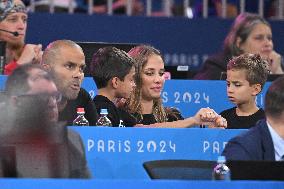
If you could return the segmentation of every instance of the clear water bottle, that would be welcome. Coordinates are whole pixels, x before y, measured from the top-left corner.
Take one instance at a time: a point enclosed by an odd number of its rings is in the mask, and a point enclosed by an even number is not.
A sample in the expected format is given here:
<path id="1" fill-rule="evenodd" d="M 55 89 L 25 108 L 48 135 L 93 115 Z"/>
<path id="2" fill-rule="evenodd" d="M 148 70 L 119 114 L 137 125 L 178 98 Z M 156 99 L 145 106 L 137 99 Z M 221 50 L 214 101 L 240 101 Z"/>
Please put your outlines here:
<path id="1" fill-rule="evenodd" d="M 88 121 L 85 117 L 85 115 L 84 117 L 85 112 L 84 108 L 77 108 L 77 116 L 76 118 L 73 122 L 73 126 L 89 126 L 89 122 Z"/>
<path id="2" fill-rule="evenodd" d="M 217 164 L 214 169 L 212 174 L 213 180 L 229 180 L 231 179 L 231 175 L 230 170 L 226 164 L 226 160 L 225 156 L 219 156 L 217 162 Z"/>
<path id="3" fill-rule="evenodd" d="M 112 124 L 110 120 L 107 116 L 108 116 L 108 112 L 107 109 L 101 109 L 100 112 L 100 116 L 97 122 L 96 123 L 97 126 L 101 126 L 110 127 L 112 126 Z"/>

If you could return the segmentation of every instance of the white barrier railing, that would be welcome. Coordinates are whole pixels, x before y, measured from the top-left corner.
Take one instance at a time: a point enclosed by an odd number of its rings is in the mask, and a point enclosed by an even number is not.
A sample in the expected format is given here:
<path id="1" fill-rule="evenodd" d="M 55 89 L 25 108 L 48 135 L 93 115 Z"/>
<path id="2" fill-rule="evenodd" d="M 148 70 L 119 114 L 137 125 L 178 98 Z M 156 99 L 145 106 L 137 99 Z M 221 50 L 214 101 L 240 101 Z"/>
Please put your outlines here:
<path id="1" fill-rule="evenodd" d="M 171 9 L 173 5 L 174 1 L 175 0 L 163 0 L 163 11 L 165 16 L 172 16 L 172 12 Z M 276 4 L 277 9 L 276 11 L 277 15 L 276 18 L 279 19 L 283 19 L 284 5 L 284 0 L 277 0 L 277 6 Z M 227 18 L 227 0 L 221 0 L 221 17 L 223 18 Z M 145 9 L 146 16 L 151 16 L 152 14 L 152 4 L 153 0 L 146 0 Z M 202 10 L 202 14 L 203 18 L 208 18 L 208 0 L 203 0 L 202 3 L 203 5 Z M 114 1 L 112 0 L 107 0 L 106 10 L 108 15 L 113 15 L 113 7 Z M 132 8 L 133 2 L 134 4 L 133 0 L 127 0 L 126 3 L 126 14 L 130 16 L 131 15 L 133 14 Z M 67 8 L 69 13 L 73 15 L 75 7 L 74 4 L 76 4 L 75 0 L 68 0 L 68 7 L 65 8 Z M 261 16 L 265 15 L 264 14 L 264 0 L 258 0 L 258 14 Z M 50 13 L 54 13 L 56 4 L 55 1 L 57 0 L 45 0 L 48 1 L 49 11 Z M 183 3 L 184 16 L 188 16 L 188 9 L 190 6 L 190 0 L 184 0 Z M 89 15 L 93 14 L 93 7 L 94 5 L 93 0 L 89 0 L 87 1 L 88 7 L 87 11 Z M 246 0 L 240 0 L 239 2 L 239 6 L 240 8 L 239 13 L 242 13 L 246 11 L 246 9 L 245 4 Z M 36 0 L 30 0 L 30 12 L 34 12 L 36 10 L 36 6 L 37 4 Z"/>
<path id="2" fill-rule="evenodd" d="M 113 4 L 113 0 L 107 0 L 107 13 L 108 15 L 112 15 L 113 14 L 112 5 Z"/>
<path id="3" fill-rule="evenodd" d="M 240 0 L 240 13 L 244 13 L 245 11 L 245 0 Z"/>
<path id="4" fill-rule="evenodd" d="M 278 3 L 278 19 L 283 19 L 284 5 L 284 0 L 279 0 Z"/>
<path id="5" fill-rule="evenodd" d="M 88 14 L 91 15 L 93 14 L 93 7 L 94 3 L 93 5 L 93 0 L 88 0 Z"/>

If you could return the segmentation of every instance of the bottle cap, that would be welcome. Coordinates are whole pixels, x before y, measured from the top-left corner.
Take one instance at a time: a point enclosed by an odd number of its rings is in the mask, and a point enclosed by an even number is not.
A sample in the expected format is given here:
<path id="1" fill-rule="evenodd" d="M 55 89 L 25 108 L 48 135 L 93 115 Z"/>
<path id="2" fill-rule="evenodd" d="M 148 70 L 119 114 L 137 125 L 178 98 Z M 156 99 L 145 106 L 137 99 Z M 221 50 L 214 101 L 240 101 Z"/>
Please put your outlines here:
<path id="1" fill-rule="evenodd" d="M 220 163 L 225 163 L 226 161 L 226 157 L 224 156 L 218 156 L 218 158 L 217 162 Z"/>
<path id="2" fill-rule="evenodd" d="M 85 113 L 84 108 L 77 108 L 77 113 Z"/>
<path id="3" fill-rule="evenodd" d="M 108 114 L 108 110 L 106 109 L 101 109 L 100 114 Z"/>

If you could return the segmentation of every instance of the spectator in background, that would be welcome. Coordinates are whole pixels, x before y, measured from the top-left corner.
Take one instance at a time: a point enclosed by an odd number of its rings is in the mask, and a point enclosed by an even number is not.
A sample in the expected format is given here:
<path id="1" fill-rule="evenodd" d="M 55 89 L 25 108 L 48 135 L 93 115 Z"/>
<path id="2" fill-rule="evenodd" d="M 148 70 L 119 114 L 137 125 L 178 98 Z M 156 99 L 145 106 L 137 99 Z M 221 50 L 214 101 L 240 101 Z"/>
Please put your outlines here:
<path id="1" fill-rule="evenodd" d="M 181 114 L 177 109 L 173 108 L 167 108 L 163 106 L 161 97 L 161 93 L 165 82 L 164 75 L 165 70 L 164 68 L 164 64 L 161 53 L 156 49 L 150 46 L 141 45 L 133 48 L 127 53 L 135 60 L 135 80 L 136 86 L 130 97 L 126 102 L 126 110 L 132 114 L 137 120 L 137 124 L 150 125 L 153 127 L 164 127 L 181 128 L 192 127 L 198 125 L 209 125 L 209 127 L 226 127 L 227 123 L 225 119 L 220 116 L 213 110 L 209 108 L 203 108 L 198 111 L 194 116 L 184 119 Z"/>
<path id="2" fill-rule="evenodd" d="M 54 10 L 53 11 L 57 13 L 61 13 L 68 12 L 70 4 L 68 3 L 71 1 L 67 0 L 53 0 L 53 6 Z M 50 10 L 51 4 L 49 0 L 35 0 L 34 3 L 34 7 L 35 11 L 40 12 L 50 12 Z M 72 0 L 71 7 L 73 7 L 75 9 L 77 6 L 77 1 L 81 1 L 79 0 L 74 0 L 73 2 Z M 31 4 L 30 0 L 23 1 L 27 6 Z"/>
<path id="3" fill-rule="evenodd" d="M 193 14 L 194 12 L 194 17 L 202 17 L 203 11 L 203 0 L 194 0 L 194 9 Z M 217 13 L 216 7 L 215 4 L 215 0 L 209 0 L 208 3 L 208 16 L 218 16 Z"/>
<path id="4" fill-rule="evenodd" d="M 275 18 L 275 17 L 277 18 L 280 14 L 284 15 L 284 5 L 282 2 L 282 8 L 281 5 L 281 1 L 283 0 L 270 0 L 270 5 L 268 11 L 269 12 L 265 15 L 268 17 Z M 282 11 L 282 12 L 279 11 L 283 10 Z"/>
<path id="5" fill-rule="evenodd" d="M 266 60 L 261 59 L 260 55 L 250 54 L 244 54 L 230 60 L 227 66 L 227 95 L 229 99 L 232 103 L 236 105 L 235 107 L 225 110 L 219 114 L 226 119 L 228 123 L 227 128 L 230 129 L 247 129 L 255 125 L 257 121 L 265 117 L 263 109 L 258 107 L 255 101 L 257 96 L 262 90 L 267 78 L 269 72 L 268 68 L 268 64 Z"/>
<path id="6" fill-rule="evenodd" d="M 127 0 L 114 0 L 113 3 L 112 7 L 114 15 L 115 14 L 126 14 Z M 93 12 L 96 13 L 107 13 L 107 0 L 94 0 L 93 3 L 94 4 L 93 8 Z M 140 15 L 144 13 L 144 7 L 143 3 L 139 0 L 132 0 L 132 15 Z M 88 4 L 88 1 L 85 0 L 85 3 Z"/>
<path id="7" fill-rule="evenodd" d="M 258 122 L 255 127 L 240 135 L 235 137 L 228 142 L 222 154 L 226 156 L 226 159 L 231 160 L 254 160 L 277 161 L 283 161 L 284 159 L 284 98 L 284 77 L 282 76 L 276 80 L 272 82 L 272 83 L 267 92 L 265 98 L 265 112 L 266 118 Z"/>
<path id="8" fill-rule="evenodd" d="M 81 47 L 74 42 L 69 40 L 58 40 L 49 44 L 47 48 L 44 51 L 42 58 L 42 63 L 45 69 L 50 72 L 58 89 L 62 94 L 62 99 L 59 105 L 59 121 L 66 121 L 67 125 L 72 125 L 74 120 L 77 116 L 77 108 L 85 108 L 85 116 L 88 121 L 90 125 L 95 125 L 98 117 L 97 111 L 92 99 L 88 92 L 84 89 L 80 87 L 84 78 L 84 70 L 86 66 L 85 61 L 85 56 L 83 51 Z"/>
<path id="9" fill-rule="evenodd" d="M 3 73 L 8 75 L 19 65 L 25 64 L 29 62 L 38 63 L 41 61 L 42 51 L 42 45 L 40 44 L 37 45 L 33 44 L 25 44 L 24 40 L 26 35 L 27 23 L 28 17 L 26 8 L 22 1 L 18 0 L 9 0 L 5 1 L 1 1 L 0 8 L 0 29 L 7 31 L 0 31 L 0 40 L 6 41 L 6 65 Z M 18 35 L 15 35 L 8 32 L 17 32 Z"/>
<path id="10" fill-rule="evenodd" d="M 282 64 L 282 60 L 281 55 L 276 52 L 273 47 L 272 34 L 270 24 L 266 20 L 255 14 L 243 13 L 238 16 L 235 20 L 232 27 L 224 41 L 224 45 L 223 50 L 221 53 L 214 55 L 208 58 L 204 63 L 202 68 L 200 72 L 195 75 L 194 79 L 200 79 L 219 80 L 222 72 L 226 72 L 227 64 L 230 59 L 241 54 L 246 53 L 260 54 L 262 58 L 268 60 L 271 74 L 283 74 Z"/>
<path id="11" fill-rule="evenodd" d="M 7 79 L 5 87 L 5 91 L 6 99 L 5 104 L 2 104 L 0 116 L 1 116 L 0 131 L 1 147 L 13 147 L 16 157 L 9 157 L 16 162 L 10 162 L 14 168 L 14 175 L 3 175 L 6 176 L 32 178 L 89 178 L 90 176 L 87 166 L 85 156 L 83 143 L 79 135 L 73 131 L 67 129 L 60 123 L 58 123 L 58 113 L 57 104 L 61 99 L 61 95 L 58 91 L 50 75 L 38 65 L 30 64 L 25 64 L 17 68 Z M 8 154 L 0 154 L 0 158 L 7 155 Z M 4 172 L 13 172 L 10 170 L 4 170 Z M 5 162 L 1 161 L 1 164 Z"/>
<path id="12" fill-rule="evenodd" d="M 240 0 L 227 0 L 226 3 L 226 18 L 233 18 L 237 16 L 240 11 Z M 208 16 L 213 16 L 222 17 L 222 0 L 208 0 Z M 244 3 L 246 13 L 247 12 L 254 13 L 258 13 L 259 9 L 259 1 L 245 1 L 245 5 Z M 203 13 L 203 0 L 194 0 L 192 4 L 194 4 L 194 16 L 197 17 L 201 17 Z M 272 5 L 274 0 L 264 0 L 264 16 L 267 17 L 271 16 L 272 13 L 273 15 Z"/>

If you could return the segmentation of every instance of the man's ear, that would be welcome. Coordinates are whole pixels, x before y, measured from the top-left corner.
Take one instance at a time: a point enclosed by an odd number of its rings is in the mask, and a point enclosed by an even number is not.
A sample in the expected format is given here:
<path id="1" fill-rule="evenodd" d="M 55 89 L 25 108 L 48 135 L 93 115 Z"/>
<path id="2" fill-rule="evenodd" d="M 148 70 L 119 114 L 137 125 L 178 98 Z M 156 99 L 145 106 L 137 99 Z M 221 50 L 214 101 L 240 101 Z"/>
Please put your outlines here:
<path id="1" fill-rule="evenodd" d="M 252 94 L 253 96 L 257 96 L 261 91 L 261 84 L 254 84 L 252 85 L 253 89 Z"/>
<path id="2" fill-rule="evenodd" d="M 18 99 L 18 97 L 16 96 L 11 96 L 10 98 L 10 102 L 13 106 L 17 106 L 19 102 Z"/>
<path id="3" fill-rule="evenodd" d="M 236 45 L 240 50 L 241 42 L 242 41 L 240 37 L 237 37 L 236 41 Z"/>
<path id="4" fill-rule="evenodd" d="M 51 70 L 51 66 L 48 64 L 43 63 L 42 66 L 44 69 L 45 70 L 48 72 Z"/>
<path id="5" fill-rule="evenodd" d="M 119 78 L 117 77 L 113 77 L 111 80 L 112 87 L 116 89 L 118 88 L 119 84 Z"/>

